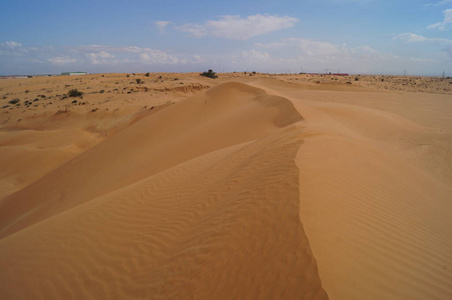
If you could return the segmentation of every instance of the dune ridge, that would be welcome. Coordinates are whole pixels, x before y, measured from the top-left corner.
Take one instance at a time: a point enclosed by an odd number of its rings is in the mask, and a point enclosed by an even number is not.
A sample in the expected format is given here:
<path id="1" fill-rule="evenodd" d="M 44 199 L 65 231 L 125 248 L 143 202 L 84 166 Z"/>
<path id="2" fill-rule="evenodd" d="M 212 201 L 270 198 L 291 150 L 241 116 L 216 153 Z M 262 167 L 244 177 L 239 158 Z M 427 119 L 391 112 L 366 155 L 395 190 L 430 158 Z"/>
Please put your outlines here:
<path id="1" fill-rule="evenodd" d="M 119 141 L 130 148 L 131 142 L 124 137 L 134 137 L 134 148 L 145 152 L 140 163 L 145 163 L 144 158 L 154 160 L 144 165 L 143 170 L 156 165 L 165 156 L 151 150 L 157 147 L 156 142 L 164 143 L 165 154 L 172 158 L 130 183 L 56 213 L 49 204 L 38 208 L 50 210 L 42 220 L 31 219 L 26 228 L 8 234 L 0 240 L 1 266 L 1 282 L 10 287 L 1 291 L 3 298 L 26 299 L 30 297 L 53 298 L 154 298 L 158 299 L 211 298 L 225 299 L 251 297 L 326 299 L 315 261 L 298 214 L 299 207 L 298 170 L 294 158 L 301 144 L 302 118 L 287 99 L 266 94 L 262 90 L 238 83 L 225 83 L 154 115 L 151 120 L 144 119 L 82 154 L 62 168 L 67 175 L 61 172 L 51 173 L 35 186 L 46 186 L 46 180 L 62 184 L 82 172 L 70 170 L 80 164 L 92 164 L 91 155 L 98 162 L 95 169 L 107 170 L 98 157 L 113 144 L 119 148 Z M 126 154 L 120 149 L 109 156 L 108 160 L 127 160 Z M 152 130 L 152 122 L 158 122 L 158 129 L 166 128 L 165 134 Z M 138 135 L 140 131 L 155 143 L 146 148 L 147 141 Z M 126 177 L 127 167 L 113 166 Z M 188 111 L 201 109 L 202 114 L 191 115 Z M 37 211 L 26 211 L 25 221 Z M 46 187 L 42 202 L 52 189 Z M 177 155 L 181 155 L 181 163 L 177 163 Z M 32 255 L 27 251 L 31 246 L 34 250 Z M 168 144 L 176 146 L 172 151 Z M 14 199 L 28 199 L 22 196 Z"/>
<path id="2" fill-rule="evenodd" d="M 108 74 L 73 80 L 58 77 L 54 82 L 58 91 L 73 83 L 95 88 L 97 76 L 106 93 L 90 88 L 86 105 L 70 105 L 62 99 L 50 104 L 58 95 L 47 94 L 42 106 L 6 108 L 0 134 L 0 160 L 5 164 L 0 183 L 5 196 L 0 201 L 0 286 L 0 299 L 100 299 L 227 299 L 234 298 L 321 299 L 450 299 L 452 295 L 452 146 L 452 102 L 448 100 L 447 80 L 414 78 L 347 77 L 253 74 L 224 74 L 214 81 L 194 74 L 152 74 L 143 87 L 133 87 L 127 74 Z M 41 93 L 43 78 L 20 83 L 32 93 Z M 22 95 L 18 86 L 1 84 L 13 95 Z M 201 86 L 198 93 L 188 85 Z M 65 113 L 52 112 L 56 106 Z M 422 82 L 423 93 L 416 91 Z M 22 163 L 9 162 L 8 157 Z"/>
<path id="3" fill-rule="evenodd" d="M 303 114 L 306 126 L 301 134 L 304 144 L 299 149 L 296 161 L 300 171 L 300 216 L 318 264 L 323 286 L 331 299 L 368 299 L 447 299 L 451 297 L 452 266 L 452 212 L 450 170 L 452 154 L 451 149 L 450 119 L 442 118 L 435 119 L 435 127 L 426 127 L 433 110 L 429 110 L 420 118 L 407 112 L 408 119 L 397 114 L 400 103 L 392 103 L 392 97 L 380 99 L 379 105 L 385 107 L 385 111 L 360 105 L 349 103 L 339 95 L 330 95 L 332 101 L 317 100 L 307 97 L 298 89 L 278 89 L 278 84 L 270 85 L 266 89 L 270 94 L 273 88 L 278 95 L 288 97 Z M 437 112 L 432 115 L 442 115 L 450 109 L 450 105 L 440 109 L 429 103 Z M 407 98 L 399 101 L 418 101 L 407 93 Z M 441 104 L 443 97 L 438 95 L 436 105 Z"/>
<path id="4" fill-rule="evenodd" d="M 261 90 L 238 83 L 225 83 L 210 90 L 206 93 L 202 93 L 163 110 L 151 118 L 145 118 L 124 129 L 98 145 L 88 150 L 49 174 L 21 190 L 3 199 L 0 203 L 0 236 L 5 236 L 43 219 L 108 192 L 149 176 L 186 160 L 211 151 L 266 135 L 276 128 L 301 119 L 300 115 L 289 106 L 293 105 L 287 100 L 267 95 Z M 28 213 L 27 218 L 18 218 Z"/>

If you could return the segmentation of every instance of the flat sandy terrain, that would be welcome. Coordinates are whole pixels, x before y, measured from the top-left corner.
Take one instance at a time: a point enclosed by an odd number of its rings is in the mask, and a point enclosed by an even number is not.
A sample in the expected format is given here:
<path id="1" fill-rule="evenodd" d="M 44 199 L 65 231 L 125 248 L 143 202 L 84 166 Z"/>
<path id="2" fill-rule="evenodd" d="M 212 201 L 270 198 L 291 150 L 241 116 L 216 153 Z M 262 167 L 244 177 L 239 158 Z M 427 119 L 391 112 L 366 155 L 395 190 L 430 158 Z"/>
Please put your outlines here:
<path id="1" fill-rule="evenodd" d="M 452 299 L 452 79 L 444 78 L 377 76 L 327 76 L 300 74 L 220 74 L 218 79 L 205 78 L 196 73 L 186 74 L 153 73 L 148 77 L 143 74 L 101 74 L 78 76 L 37 77 L 28 79 L 0 79 L 0 299 Z M 83 97 L 68 97 L 69 89 L 83 91 Z"/>

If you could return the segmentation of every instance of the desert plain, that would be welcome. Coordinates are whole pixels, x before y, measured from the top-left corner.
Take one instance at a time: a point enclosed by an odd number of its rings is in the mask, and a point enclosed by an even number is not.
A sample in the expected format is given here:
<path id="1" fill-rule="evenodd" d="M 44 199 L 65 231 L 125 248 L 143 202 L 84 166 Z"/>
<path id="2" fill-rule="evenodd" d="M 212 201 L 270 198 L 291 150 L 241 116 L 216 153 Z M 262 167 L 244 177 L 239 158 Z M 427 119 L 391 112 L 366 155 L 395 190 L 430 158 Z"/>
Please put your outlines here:
<path id="1" fill-rule="evenodd" d="M 198 73 L 92 74 L 81 76 L 47 76 L 19 79 L 0 79 L 0 299 L 452 299 L 452 78 L 364 75 L 342 76 L 298 74 L 220 73 L 218 79 L 202 77 Z M 69 97 L 71 88 L 83 92 L 83 96 Z"/>

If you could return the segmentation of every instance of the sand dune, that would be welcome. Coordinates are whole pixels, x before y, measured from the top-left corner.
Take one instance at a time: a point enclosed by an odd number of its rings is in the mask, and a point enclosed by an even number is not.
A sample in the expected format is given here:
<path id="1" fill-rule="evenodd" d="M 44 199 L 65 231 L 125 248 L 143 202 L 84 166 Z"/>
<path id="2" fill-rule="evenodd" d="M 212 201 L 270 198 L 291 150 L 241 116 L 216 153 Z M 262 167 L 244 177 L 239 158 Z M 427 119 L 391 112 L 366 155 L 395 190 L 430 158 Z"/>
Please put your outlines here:
<path id="1" fill-rule="evenodd" d="M 152 118 L 146 118 L 136 123 L 82 154 L 41 179 L 1 201 L 1 236 L 5 236 L 39 221 L 108 192 L 122 187 L 162 171 L 181 162 L 218 149 L 262 137 L 279 128 L 301 119 L 300 115 L 293 109 L 293 105 L 287 100 L 267 95 L 261 90 L 237 83 L 227 83 L 214 88 L 205 93 L 179 103 L 157 114 Z"/>
<path id="2" fill-rule="evenodd" d="M 51 122 L 37 115 L 34 120 L 24 116 L 25 122 L 6 122 L 0 136 L 0 152 L 10 160 L 2 171 L 1 183 L 5 196 L 0 201 L 0 299 L 262 299 L 450 299 L 452 295 L 452 138 L 452 104 L 444 94 L 381 91 L 379 85 L 371 86 L 367 77 L 363 85 L 324 82 L 316 83 L 304 75 L 273 78 L 268 75 L 245 76 L 233 73 L 213 81 L 190 74 L 178 74 L 177 79 L 202 88 L 178 87 L 171 78 L 165 86 L 161 74 L 155 75 L 155 84 L 139 90 L 139 94 L 158 93 L 146 103 L 122 105 L 135 97 L 132 92 L 95 104 L 96 94 L 89 95 L 89 101 L 104 109 L 92 113 L 79 105 Z M 106 90 L 108 81 L 119 82 L 118 76 L 96 77 Z M 196 93 L 182 98 L 180 93 Z M 172 103 L 155 99 L 171 99 Z"/>

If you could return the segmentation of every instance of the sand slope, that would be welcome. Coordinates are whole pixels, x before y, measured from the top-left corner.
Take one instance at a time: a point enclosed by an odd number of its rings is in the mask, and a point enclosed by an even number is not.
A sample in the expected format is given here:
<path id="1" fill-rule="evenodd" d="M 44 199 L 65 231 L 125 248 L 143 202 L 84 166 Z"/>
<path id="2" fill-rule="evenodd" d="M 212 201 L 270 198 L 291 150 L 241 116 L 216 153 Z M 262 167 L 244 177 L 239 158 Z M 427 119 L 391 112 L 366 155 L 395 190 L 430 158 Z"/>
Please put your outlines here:
<path id="1" fill-rule="evenodd" d="M 399 299 L 452 299 L 452 124 L 452 103 L 449 99 L 448 82 L 442 79 L 360 77 L 351 83 L 352 78 L 298 75 L 283 76 L 238 74 L 222 74 L 219 80 L 197 79 L 198 74 L 152 75 L 153 84 L 121 91 L 116 83 L 133 85 L 130 76 L 109 74 L 82 80 L 84 85 L 107 89 L 107 93 L 89 94 L 87 98 L 99 111 L 92 112 L 90 107 L 66 105 L 67 113 L 52 115 L 59 120 L 47 121 L 42 117 L 51 106 L 41 108 L 42 115 L 22 121 L 11 121 L 23 115 L 18 108 L 8 108 L 0 138 L 1 161 L 6 167 L 1 170 L 0 189 L 7 196 L 0 199 L 0 299 Z M 179 97 L 190 88 L 199 92 L 174 104 L 164 102 Z M 69 79 L 59 78 L 54 83 L 64 90 Z M 389 91 L 402 89 L 437 92 L 442 94 Z M 12 95 L 20 95 L 20 87 L 11 85 Z M 31 95 L 34 81 L 28 81 Z"/>
<path id="2" fill-rule="evenodd" d="M 289 101 L 266 95 L 261 90 L 237 83 L 227 83 L 168 108 L 150 118 L 146 118 L 132 125 L 37 181 L 14 194 L 2 200 L 0 204 L 0 232 L 3 236 L 96 197 L 157 173 L 184 161 L 221 148 L 262 137 L 276 129 L 301 119 Z"/>
<path id="3" fill-rule="evenodd" d="M 306 120 L 306 127 L 301 136 L 304 141 L 297 154 L 297 164 L 300 170 L 300 216 L 318 262 L 322 283 L 331 299 L 449 299 L 452 295 L 452 214 L 452 185 L 450 169 L 452 160 L 452 132 L 450 128 L 450 119 L 443 118 L 452 107 L 442 96 L 424 95 L 424 101 L 429 98 L 431 108 L 421 113 L 419 106 L 412 109 L 406 104 L 419 105 L 422 96 L 407 94 L 398 96 L 398 101 L 394 101 L 394 95 L 378 98 L 378 105 L 386 111 L 363 106 L 369 99 L 367 92 L 357 93 L 332 94 L 326 89 L 324 98 L 317 92 L 318 100 L 296 87 L 289 88 L 278 83 L 266 82 L 278 94 L 289 96 Z M 408 119 L 395 114 L 401 108 L 401 103 L 405 102 Z M 421 124 L 435 124 L 434 129 Z M 354 99 L 363 99 L 360 103 Z"/>
<path id="4" fill-rule="evenodd" d="M 0 241 L 1 263 L 1 282 L 10 287 L 1 291 L 3 298 L 118 298 L 182 298 L 222 299 L 254 297 L 323 299 L 327 296 L 322 288 L 315 261 L 298 215 L 299 205 L 298 172 L 294 159 L 300 144 L 301 125 L 289 125 L 302 119 L 288 100 L 266 94 L 261 90 L 237 83 L 227 83 L 165 110 L 124 130 L 78 157 L 24 190 L 4 200 L 5 219 L 13 220 L 12 227 L 7 223 L 5 233 L 10 233 Z M 112 192 L 96 198 L 95 194 L 113 188 L 118 187 Z M 53 198 L 57 186 L 59 194 L 67 197 Z M 11 230 L 22 229 L 27 224 L 27 228 L 11 235 Z M 37 224 L 35 215 L 45 219 Z M 26 217 L 7 218 L 14 214 Z M 31 246 L 34 250 L 32 255 L 28 250 Z M 123 178 L 119 188 L 118 178 Z M 134 183 L 127 185 L 131 177 Z M 89 184 L 96 186 L 90 190 Z"/>

